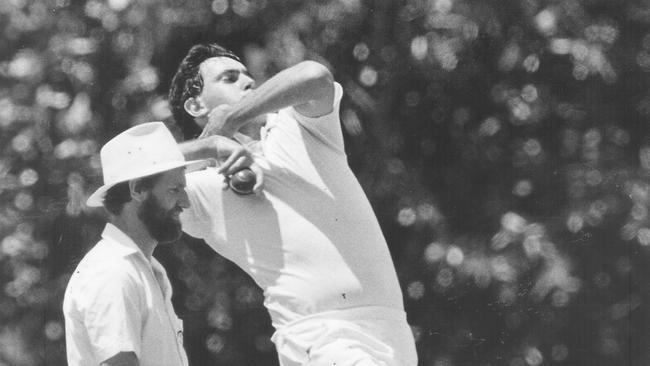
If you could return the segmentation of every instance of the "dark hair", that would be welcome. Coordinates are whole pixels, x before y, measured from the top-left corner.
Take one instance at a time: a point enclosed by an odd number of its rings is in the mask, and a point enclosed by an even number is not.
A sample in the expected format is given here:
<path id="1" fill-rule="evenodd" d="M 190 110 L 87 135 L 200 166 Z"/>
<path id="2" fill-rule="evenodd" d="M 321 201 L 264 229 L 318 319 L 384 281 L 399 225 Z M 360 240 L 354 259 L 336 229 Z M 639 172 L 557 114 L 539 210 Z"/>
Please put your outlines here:
<path id="1" fill-rule="evenodd" d="M 192 47 L 180 64 L 172 80 L 168 98 L 173 117 L 180 128 L 185 139 L 190 139 L 195 137 L 200 134 L 201 130 L 194 120 L 194 118 L 185 111 L 184 104 L 189 98 L 198 96 L 202 92 L 203 84 L 203 80 L 200 74 L 199 69 L 200 65 L 207 59 L 215 57 L 227 57 L 242 62 L 233 52 L 214 43 L 201 43 Z"/>
<path id="2" fill-rule="evenodd" d="M 117 215 L 121 214 L 124 204 L 131 201 L 131 194 L 128 181 L 116 184 L 106 192 L 103 200 L 103 204 L 107 211 L 113 215 Z M 147 190 L 152 188 L 163 173 L 156 174 L 137 179 L 135 187 L 136 191 L 143 190 Z"/>

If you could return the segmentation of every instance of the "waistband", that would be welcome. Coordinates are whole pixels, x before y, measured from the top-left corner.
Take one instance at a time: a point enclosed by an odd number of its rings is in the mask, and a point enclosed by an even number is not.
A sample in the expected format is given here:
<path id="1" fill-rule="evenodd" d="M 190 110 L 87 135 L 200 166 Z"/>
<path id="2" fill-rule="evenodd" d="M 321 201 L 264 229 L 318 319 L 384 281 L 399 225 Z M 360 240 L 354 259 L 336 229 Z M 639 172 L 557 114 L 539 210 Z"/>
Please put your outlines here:
<path id="1" fill-rule="evenodd" d="M 290 322 L 277 329 L 270 339 L 274 342 L 285 333 L 292 329 L 313 321 L 327 320 L 348 321 L 378 320 L 402 322 L 406 323 L 406 314 L 404 310 L 380 306 L 365 306 L 359 307 L 340 309 L 310 314 Z"/>

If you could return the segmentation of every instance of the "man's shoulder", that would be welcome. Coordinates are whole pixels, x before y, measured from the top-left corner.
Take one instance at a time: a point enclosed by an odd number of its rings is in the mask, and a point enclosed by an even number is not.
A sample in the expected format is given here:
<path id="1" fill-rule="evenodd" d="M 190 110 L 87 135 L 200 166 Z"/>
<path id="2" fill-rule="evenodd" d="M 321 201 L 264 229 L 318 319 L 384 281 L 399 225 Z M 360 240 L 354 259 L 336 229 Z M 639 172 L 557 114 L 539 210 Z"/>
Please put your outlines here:
<path id="1" fill-rule="evenodd" d="M 123 253 L 120 248 L 114 245 L 108 240 L 102 239 L 84 256 L 73 273 L 73 277 L 87 278 L 102 277 L 112 277 L 119 279 L 131 275 L 134 268 L 132 255 L 136 253 L 131 254 Z"/>
<path id="2" fill-rule="evenodd" d="M 227 179 L 214 168 L 208 168 L 204 170 L 188 173 L 186 176 L 186 190 L 190 203 L 189 208 L 183 210 L 181 214 L 181 221 L 185 224 L 187 220 L 198 221 L 207 221 L 219 211 L 225 210 L 225 206 L 231 209 L 238 207 L 244 207 L 250 205 L 251 201 L 255 201 L 256 195 L 248 195 L 242 196 L 235 193 L 228 185 Z M 255 161 L 264 171 L 265 176 L 270 176 L 269 165 L 265 157 L 255 157 Z M 238 210 L 230 214 L 239 214 Z"/>
<path id="3" fill-rule="evenodd" d="M 100 240 L 84 257 L 71 275 L 65 292 L 64 305 L 64 309 L 75 307 L 71 304 L 81 301 L 80 305 L 85 303 L 100 293 L 113 293 L 119 289 L 135 286 L 138 280 L 138 272 L 133 262 L 134 259 L 132 255 L 121 255 L 111 250 L 110 242 L 106 240 Z"/>

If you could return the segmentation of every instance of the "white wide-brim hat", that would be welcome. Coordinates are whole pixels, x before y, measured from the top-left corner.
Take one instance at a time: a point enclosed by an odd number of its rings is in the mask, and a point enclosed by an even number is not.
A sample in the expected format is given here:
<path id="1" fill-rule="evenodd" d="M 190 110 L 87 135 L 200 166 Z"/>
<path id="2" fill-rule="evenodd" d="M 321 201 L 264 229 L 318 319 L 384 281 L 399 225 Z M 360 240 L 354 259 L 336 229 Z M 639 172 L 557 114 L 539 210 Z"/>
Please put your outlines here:
<path id="1" fill-rule="evenodd" d="M 135 126 L 119 134 L 105 144 L 100 151 L 100 156 L 104 185 L 98 188 L 87 200 L 87 205 L 93 207 L 102 206 L 105 194 L 112 187 L 117 184 L 171 170 L 176 168 L 185 167 L 187 171 L 199 169 L 207 165 L 207 160 L 200 160 L 186 161 L 171 133 L 162 122 L 150 122 Z"/>

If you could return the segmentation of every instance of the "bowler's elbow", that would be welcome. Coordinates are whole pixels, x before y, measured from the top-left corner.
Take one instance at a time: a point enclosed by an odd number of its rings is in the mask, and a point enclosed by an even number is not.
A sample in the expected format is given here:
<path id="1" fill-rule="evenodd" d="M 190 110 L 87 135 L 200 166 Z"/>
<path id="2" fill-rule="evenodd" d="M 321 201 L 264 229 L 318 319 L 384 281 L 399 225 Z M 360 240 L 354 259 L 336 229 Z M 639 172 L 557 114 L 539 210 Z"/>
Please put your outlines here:
<path id="1" fill-rule="evenodd" d="M 323 83 L 329 83 L 329 84 L 333 83 L 333 78 L 332 74 L 328 68 L 322 64 L 315 61 L 308 60 L 301 62 L 302 67 L 304 68 L 305 72 L 311 79 L 319 81 Z"/>
<path id="2" fill-rule="evenodd" d="M 314 61 L 304 61 L 295 66 L 294 72 L 299 79 L 295 85 L 300 85 L 295 91 L 300 102 L 294 104 L 294 109 L 301 114 L 305 116 L 314 118 L 329 114 L 333 109 L 333 102 L 335 94 L 334 82 L 332 74 L 326 66 Z"/>
<path id="3" fill-rule="evenodd" d="M 320 96 L 332 93 L 334 87 L 333 83 L 334 83 L 333 75 L 327 67 L 322 64 L 315 61 L 304 61 L 300 63 L 302 76 L 308 81 L 310 86 L 314 91 L 318 91 Z"/>

